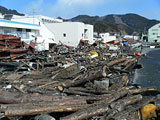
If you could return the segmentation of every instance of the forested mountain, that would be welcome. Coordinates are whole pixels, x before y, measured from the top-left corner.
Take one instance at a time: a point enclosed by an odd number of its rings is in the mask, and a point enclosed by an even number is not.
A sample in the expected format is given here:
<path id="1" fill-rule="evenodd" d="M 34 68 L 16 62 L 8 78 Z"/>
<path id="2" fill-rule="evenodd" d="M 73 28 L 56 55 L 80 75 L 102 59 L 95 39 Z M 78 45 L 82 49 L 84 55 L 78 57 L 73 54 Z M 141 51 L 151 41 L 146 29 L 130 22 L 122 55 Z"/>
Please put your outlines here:
<path id="1" fill-rule="evenodd" d="M 2 6 L 0 6 L 0 13 L 5 14 L 11 14 L 23 16 L 24 14 L 19 13 L 15 10 L 8 9 Z"/>
<path id="2" fill-rule="evenodd" d="M 138 33 L 148 29 L 149 28 L 154 25 L 160 22 L 160 21 L 156 20 L 151 20 L 144 17 L 136 14 L 131 14 L 132 13 L 128 14 L 122 15 L 117 15 L 113 14 L 100 17 L 98 16 L 92 16 L 84 15 L 80 15 L 69 20 L 74 21 L 76 21 L 83 22 L 87 24 L 91 24 L 94 25 L 94 30 L 97 32 L 120 32 L 124 34 L 124 33 L 128 34 L 132 34 L 136 32 Z"/>

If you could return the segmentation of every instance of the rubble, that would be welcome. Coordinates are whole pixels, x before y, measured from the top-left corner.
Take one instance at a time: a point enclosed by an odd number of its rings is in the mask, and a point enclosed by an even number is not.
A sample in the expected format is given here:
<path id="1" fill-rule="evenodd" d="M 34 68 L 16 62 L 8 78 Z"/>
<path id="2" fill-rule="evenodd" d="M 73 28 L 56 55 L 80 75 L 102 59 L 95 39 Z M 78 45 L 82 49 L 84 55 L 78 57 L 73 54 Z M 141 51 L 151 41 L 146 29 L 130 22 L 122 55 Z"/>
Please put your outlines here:
<path id="1" fill-rule="evenodd" d="M 116 46 L 111 45 L 108 50 L 109 43 L 107 46 L 99 47 L 98 44 L 92 46 L 88 44 L 84 44 L 81 40 L 81 46 L 76 48 L 71 48 L 64 45 L 56 45 L 50 51 L 42 52 L 37 52 L 22 54 L 17 56 L 13 59 L 4 58 L 3 56 L 0 56 L 0 67 L 1 65 L 0 78 L 0 115 L 1 119 L 6 118 L 10 119 L 17 118 L 17 120 L 24 119 L 31 119 L 38 120 L 36 119 L 61 120 L 81 120 L 85 119 L 88 120 L 107 120 L 111 119 L 120 120 L 124 119 L 129 120 L 132 118 L 136 118 L 140 115 L 139 111 L 142 106 L 155 101 L 158 97 L 146 97 L 143 93 L 156 91 L 154 87 L 148 88 L 137 88 L 132 82 L 135 67 L 138 57 L 136 53 L 141 51 L 140 44 L 131 45 L 130 40 L 128 45 L 123 46 L 122 42 L 118 42 Z M 92 56 L 96 54 L 96 58 Z"/>

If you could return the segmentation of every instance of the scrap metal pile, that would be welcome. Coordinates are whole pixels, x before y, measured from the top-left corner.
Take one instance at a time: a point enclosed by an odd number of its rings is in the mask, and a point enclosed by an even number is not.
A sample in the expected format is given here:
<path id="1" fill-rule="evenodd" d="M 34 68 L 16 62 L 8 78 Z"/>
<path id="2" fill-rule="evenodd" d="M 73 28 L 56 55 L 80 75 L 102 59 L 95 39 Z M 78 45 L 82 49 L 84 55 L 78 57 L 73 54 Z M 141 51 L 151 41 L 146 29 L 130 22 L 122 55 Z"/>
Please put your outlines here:
<path id="1" fill-rule="evenodd" d="M 1 59 L 9 58 L 14 59 L 19 56 L 19 55 L 24 54 L 28 52 L 30 52 L 34 53 L 34 43 L 32 42 L 31 41 L 29 45 L 26 43 L 21 41 L 21 39 L 15 36 L 11 35 L 6 35 L 0 34 L 0 55 Z"/>
<path id="2" fill-rule="evenodd" d="M 157 97 L 148 97 L 146 99 L 142 93 L 156 91 L 156 88 L 139 88 L 132 83 L 134 71 L 136 67 L 137 57 L 135 54 L 138 48 L 132 48 L 128 46 L 123 46 L 117 45 L 120 49 L 112 51 L 107 48 L 100 48 L 96 46 L 83 46 L 81 48 L 66 48 L 68 50 L 60 49 L 66 47 L 62 46 L 55 46 L 55 49 L 47 53 L 27 54 L 20 56 L 15 59 L 1 59 L 2 63 L 14 64 L 13 71 L 6 71 L 2 65 L 1 69 L 0 86 L 0 116 L 2 120 L 60 120 L 107 120 L 111 119 L 120 120 L 126 119 L 127 120 L 138 120 L 141 116 L 139 111 L 141 107 L 157 99 Z M 148 118 L 147 114 L 146 116 L 143 116 L 144 120 Z"/>

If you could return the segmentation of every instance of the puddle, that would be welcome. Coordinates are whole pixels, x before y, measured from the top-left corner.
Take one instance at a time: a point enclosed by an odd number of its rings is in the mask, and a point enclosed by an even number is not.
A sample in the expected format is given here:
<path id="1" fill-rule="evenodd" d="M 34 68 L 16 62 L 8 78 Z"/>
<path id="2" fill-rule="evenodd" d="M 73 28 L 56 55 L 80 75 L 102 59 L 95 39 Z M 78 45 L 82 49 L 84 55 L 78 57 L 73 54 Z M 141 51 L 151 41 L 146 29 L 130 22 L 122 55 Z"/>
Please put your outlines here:
<path id="1" fill-rule="evenodd" d="M 136 64 L 134 67 L 134 69 L 141 69 L 142 67 L 142 65 L 140 64 Z"/>

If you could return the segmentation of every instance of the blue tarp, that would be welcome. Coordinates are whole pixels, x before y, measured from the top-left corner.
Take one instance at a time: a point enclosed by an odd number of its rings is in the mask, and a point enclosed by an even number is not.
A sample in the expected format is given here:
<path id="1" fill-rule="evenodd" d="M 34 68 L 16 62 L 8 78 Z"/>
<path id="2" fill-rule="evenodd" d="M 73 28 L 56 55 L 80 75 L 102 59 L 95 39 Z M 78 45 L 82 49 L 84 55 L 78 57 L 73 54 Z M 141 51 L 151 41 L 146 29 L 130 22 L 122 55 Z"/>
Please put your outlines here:
<path id="1" fill-rule="evenodd" d="M 123 42 L 123 45 L 128 45 L 128 42 Z"/>

